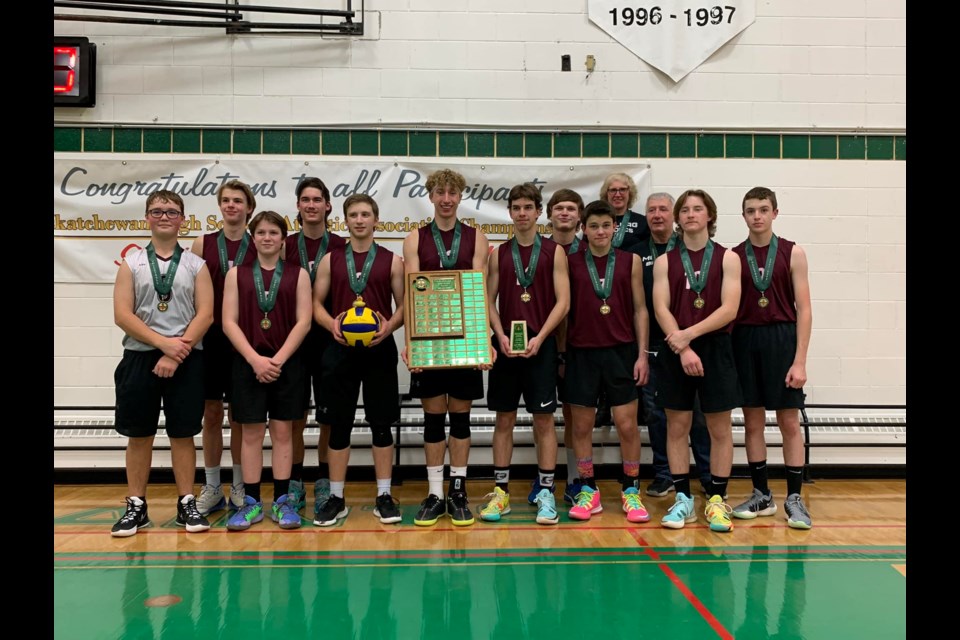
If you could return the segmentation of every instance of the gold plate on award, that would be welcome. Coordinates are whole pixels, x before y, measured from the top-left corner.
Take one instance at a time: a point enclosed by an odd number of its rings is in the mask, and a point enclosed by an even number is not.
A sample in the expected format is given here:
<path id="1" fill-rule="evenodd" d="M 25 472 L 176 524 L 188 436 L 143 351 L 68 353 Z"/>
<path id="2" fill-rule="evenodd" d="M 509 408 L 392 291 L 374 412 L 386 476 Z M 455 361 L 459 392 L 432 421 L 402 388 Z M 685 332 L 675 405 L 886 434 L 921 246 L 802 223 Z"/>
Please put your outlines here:
<path id="1" fill-rule="evenodd" d="M 693 304 L 696 309 L 700 309 L 704 308 L 705 304 L 705 302 L 703 298 L 699 296 L 699 293 L 697 297 L 694 301 Z"/>
<path id="2" fill-rule="evenodd" d="M 520 354 L 526 351 L 528 341 L 527 328 L 527 323 L 523 320 L 511 321 L 509 338 L 510 342 L 510 348 L 509 352 L 513 354 Z"/>

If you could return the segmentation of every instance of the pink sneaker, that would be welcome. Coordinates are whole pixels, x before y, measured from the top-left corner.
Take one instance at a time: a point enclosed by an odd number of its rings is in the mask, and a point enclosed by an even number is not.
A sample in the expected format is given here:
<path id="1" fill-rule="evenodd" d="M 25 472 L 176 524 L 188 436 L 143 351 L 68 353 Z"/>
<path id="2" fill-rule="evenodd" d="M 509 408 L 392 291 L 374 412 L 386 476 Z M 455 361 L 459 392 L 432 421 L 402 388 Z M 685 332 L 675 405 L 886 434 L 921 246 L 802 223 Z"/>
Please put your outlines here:
<path id="1" fill-rule="evenodd" d="M 632 523 L 643 523 L 650 521 L 650 515 L 642 503 L 638 490 L 632 487 L 622 492 L 622 507 L 628 521 Z"/>
<path id="2" fill-rule="evenodd" d="M 582 520 L 589 520 L 592 514 L 600 513 L 603 509 L 601 503 L 599 490 L 590 487 L 584 484 L 576 497 L 575 505 L 570 509 L 568 514 L 571 519 Z"/>

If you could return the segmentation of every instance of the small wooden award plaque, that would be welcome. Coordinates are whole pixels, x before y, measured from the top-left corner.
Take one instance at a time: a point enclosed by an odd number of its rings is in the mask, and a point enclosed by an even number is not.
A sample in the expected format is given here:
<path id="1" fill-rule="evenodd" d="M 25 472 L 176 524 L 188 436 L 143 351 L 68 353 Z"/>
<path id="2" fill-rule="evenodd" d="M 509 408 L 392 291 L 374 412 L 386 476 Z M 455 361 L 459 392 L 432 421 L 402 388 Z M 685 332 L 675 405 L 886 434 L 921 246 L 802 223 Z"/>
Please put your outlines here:
<path id="1" fill-rule="evenodd" d="M 510 338 L 510 353 L 514 354 L 525 353 L 528 341 L 527 328 L 527 323 L 523 320 L 511 322 L 509 338 Z"/>

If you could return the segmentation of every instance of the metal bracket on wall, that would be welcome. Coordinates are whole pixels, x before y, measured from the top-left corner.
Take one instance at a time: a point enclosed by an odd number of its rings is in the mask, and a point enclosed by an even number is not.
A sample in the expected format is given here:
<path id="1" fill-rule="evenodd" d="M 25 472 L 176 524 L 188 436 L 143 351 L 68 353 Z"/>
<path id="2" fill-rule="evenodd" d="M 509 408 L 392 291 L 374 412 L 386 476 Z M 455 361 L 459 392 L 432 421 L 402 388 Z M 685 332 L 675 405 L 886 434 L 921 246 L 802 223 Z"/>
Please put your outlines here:
<path id="1" fill-rule="evenodd" d="M 343 9 L 320 9 L 240 4 L 239 0 L 225 0 L 219 3 L 181 0 L 53 0 L 54 8 L 90 10 L 96 11 L 91 13 L 53 13 L 54 21 L 97 22 L 179 27 L 222 28 L 229 34 L 305 34 L 326 33 L 359 36 L 364 35 L 364 0 L 359 0 L 359 10 L 353 10 L 354 0 L 338 0 L 347 7 Z M 278 22 L 267 19 L 276 16 L 299 16 L 302 22 Z M 257 21 L 244 18 L 249 14 L 266 14 Z M 323 18 L 341 19 L 336 22 L 324 23 Z M 312 23 L 309 18 L 320 19 Z"/>

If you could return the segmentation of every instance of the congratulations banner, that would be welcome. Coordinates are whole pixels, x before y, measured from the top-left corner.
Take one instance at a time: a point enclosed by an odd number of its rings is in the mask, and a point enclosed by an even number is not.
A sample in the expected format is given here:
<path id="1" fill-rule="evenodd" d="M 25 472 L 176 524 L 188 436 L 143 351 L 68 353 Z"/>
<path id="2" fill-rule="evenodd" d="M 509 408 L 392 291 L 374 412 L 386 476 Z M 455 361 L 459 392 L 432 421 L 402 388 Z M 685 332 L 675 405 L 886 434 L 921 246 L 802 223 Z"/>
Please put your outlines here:
<path id="1" fill-rule="evenodd" d="M 522 182 L 534 183 L 543 191 L 544 208 L 552 193 L 562 188 L 575 189 L 587 203 L 598 198 L 603 179 L 612 172 L 624 172 L 635 180 L 640 196 L 633 210 L 640 210 L 653 185 L 649 164 L 615 164 L 578 159 L 566 161 L 544 159 L 522 164 L 492 160 L 452 159 L 447 163 L 386 160 L 382 158 L 351 157 L 347 160 L 281 160 L 258 157 L 212 159 L 187 156 L 161 157 L 115 154 L 54 154 L 54 282 L 112 283 L 123 255 L 149 242 L 149 229 L 144 217 L 146 196 L 160 189 L 175 191 L 184 199 L 186 218 L 181 232 L 185 248 L 195 237 L 221 228 L 216 190 L 228 180 L 241 180 L 251 186 L 257 199 L 255 211 L 272 210 L 284 215 L 291 231 L 298 231 L 295 188 L 304 177 L 320 177 L 331 191 L 333 208 L 328 221 L 331 231 L 347 236 L 341 203 L 353 193 L 367 193 L 378 202 L 380 214 L 376 238 L 398 254 L 409 231 L 432 222 L 433 208 L 424 185 L 430 172 L 448 167 L 463 174 L 468 184 L 457 214 L 464 223 L 481 229 L 494 244 L 506 240 L 511 226 L 506 200 L 511 187 Z M 550 233 L 545 210 L 539 221 L 542 233 Z"/>

